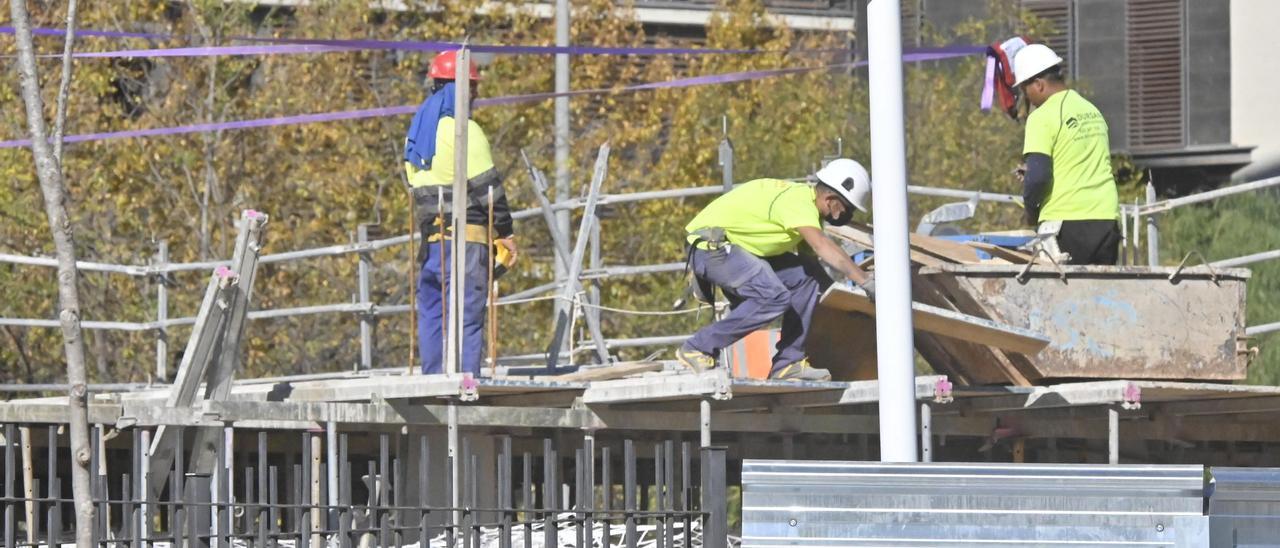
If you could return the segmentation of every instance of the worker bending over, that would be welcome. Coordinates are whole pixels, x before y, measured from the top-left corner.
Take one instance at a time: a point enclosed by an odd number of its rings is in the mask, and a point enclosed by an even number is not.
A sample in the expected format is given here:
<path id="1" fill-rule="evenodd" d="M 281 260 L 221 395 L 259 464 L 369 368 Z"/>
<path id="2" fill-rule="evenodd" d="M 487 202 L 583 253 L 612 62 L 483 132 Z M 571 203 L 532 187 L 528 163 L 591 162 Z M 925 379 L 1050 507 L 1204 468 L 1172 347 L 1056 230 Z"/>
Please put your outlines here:
<path id="1" fill-rule="evenodd" d="M 1026 217 L 1029 224 L 1038 224 L 1038 232 L 1045 250 L 1058 259 L 1065 253 L 1069 264 L 1092 265 L 1116 265 L 1121 237 L 1117 222 L 1119 214 L 1118 195 L 1111 164 L 1108 125 L 1099 110 L 1079 93 L 1066 86 L 1061 71 L 1062 59 L 1046 46 L 1034 43 L 1019 50 L 1013 60 L 1016 84 L 1035 109 L 1028 117 L 1025 128 L 1023 194 Z"/>
<path id="2" fill-rule="evenodd" d="M 697 372 L 715 367 L 719 352 L 754 331 L 782 318 L 781 336 L 769 375 L 771 379 L 822 381 L 831 379 L 828 370 L 810 367 L 803 347 L 819 294 L 821 281 L 830 281 L 814 257 L 798 253 L 800 242 L 806 243 L 816 256 L 871 294 L 874 290 L 872 277 L 857 267 L 842 249 L 822 233 L 821 222 L 840 226 L 850 222 L 855 208 L 864 212 L 871 185 L 868 173 L 857 161 L 837 158 L 816 173 L 817 185 L 765 178 L 744 183 L 711 202 L 686 226 L 690 266 L 695 277 L 695 287 L 704 301 L 713 301 L 711 284 L 722 289 L 732 306 L 727 316 L 699 330 L 675 353 L 678 361 Z"/>
<path id="3" fill-rule="evenodd" d="M 419 340 L 424 374 L 443 373 L 443 341 L 445 297 L 449 272 L 452 232 L 452 189 L 455 166 L 455 100 L 456 52 L 448 51 L 433 58 L 429 73 L 431 93 L 413 119 L 407 135 L 404 151 L 404 165 L 414 201 L 415 222 L 423 237 L 418 254 L 420 269 L 416 287 Z M 489 143 L 482 128 L 473 120 L 468 120 L 467 155 L 466 266 L 462 311 L 461 372 L 479 374 L 484 347 L 483 332 L 487 299 L 490 286 L 488 261 L 496 259 L 501 266 L 513 264 L 517 252 L 510 210 L 500 175 L 493 163 Z M 476 96 L 478 73 L 473 65 L 470 71 L 472 100 Z"/>

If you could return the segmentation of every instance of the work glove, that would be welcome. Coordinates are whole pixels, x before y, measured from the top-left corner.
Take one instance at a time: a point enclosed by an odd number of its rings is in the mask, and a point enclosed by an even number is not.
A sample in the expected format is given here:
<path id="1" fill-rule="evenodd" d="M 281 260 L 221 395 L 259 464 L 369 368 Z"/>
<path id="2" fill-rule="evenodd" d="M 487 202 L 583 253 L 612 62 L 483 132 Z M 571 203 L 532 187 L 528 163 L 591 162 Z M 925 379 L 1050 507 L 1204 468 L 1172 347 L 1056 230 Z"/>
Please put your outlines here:
<path id="1" fill-rule="evenodd" d="M 875 281 L 874 276 L 870 276 L 866 281 L 860 284 L 853 284 L 864 291 L 870 300 L 875 301 Z"/>

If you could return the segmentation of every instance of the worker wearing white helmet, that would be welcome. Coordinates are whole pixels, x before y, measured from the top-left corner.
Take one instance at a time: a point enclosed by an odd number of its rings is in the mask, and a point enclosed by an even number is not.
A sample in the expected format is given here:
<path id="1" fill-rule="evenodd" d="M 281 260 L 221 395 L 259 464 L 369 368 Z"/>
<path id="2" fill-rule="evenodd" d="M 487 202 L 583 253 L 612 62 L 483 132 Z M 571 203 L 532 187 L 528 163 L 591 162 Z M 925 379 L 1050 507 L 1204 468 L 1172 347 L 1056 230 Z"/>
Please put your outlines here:
<path id="1" fill-rule="evenodd" d="M 815 258 L 797 252 L 802 241 L 823 261 L 871 294 L 875 293 L 872 276 L 858 268 L 844 251 L 822 232 L 821 222 L 842 226 L 850 221 L 855 209 L 866 213 L 871 181 L 867 172 L 857 161 L 837 158 L 816 173 L 817 185 L 764 178 L 744 183 L 708 204 L 687 226 L 690 265 L 700 300 L 712 302 L 713 286 L 721 288 L 732 306 L 726 317 L 701 329 L 676 352 L 676 359 L 697 372 L 713 368 L 719 352 L 754 331 L 782 318 L 781 333 L 769 378 L 792 380 L 829 380 L 830 372 L 809 366 L 803 346 L 822 285 L 831 283 Z"/>
<path id="2" fill-rule="evenodd" d="M 1027 118 L 1023 154 L 1025 168 L 1020 170 L 1027 222 L 1038 225 L 1037 232 L 1046 251 L 1072 264 L 1116 265 L 1120 239 L 1118 194 L 1111 167 L 1108 126 L 1103 116 L 1093 104 L 1065 84 L 1061 71 L 1062 59 L 1043 44 L 1031 44 L 1019 50 L 1013 60 L 1016 85 L 1035 109 Z"/>

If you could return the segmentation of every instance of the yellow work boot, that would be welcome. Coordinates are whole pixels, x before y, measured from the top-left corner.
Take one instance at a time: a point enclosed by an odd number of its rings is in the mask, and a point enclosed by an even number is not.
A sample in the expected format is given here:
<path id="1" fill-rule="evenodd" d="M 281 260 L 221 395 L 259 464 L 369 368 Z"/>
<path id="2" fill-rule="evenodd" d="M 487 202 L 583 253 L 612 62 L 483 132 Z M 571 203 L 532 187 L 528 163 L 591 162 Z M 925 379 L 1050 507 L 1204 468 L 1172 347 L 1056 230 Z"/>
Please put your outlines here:
<path id="1" fill-rule="evenodd" d="M 675 351 L 675 357 L 678 362 L 695 372 L 701 372 L 709 370 L 716 366 L 716 362 L 715 358 L 693 348 L 687 344 L 685 344 Z"/>
<path id="2" fill-rule="evenodd" d="M 810 365 L 807 359 L 803 359 L 792 363 L 770 372 L 769 379 L 777 380 L 819 382 L 830 381 L 831 375 L 827 369 L 815 368 Z"/>

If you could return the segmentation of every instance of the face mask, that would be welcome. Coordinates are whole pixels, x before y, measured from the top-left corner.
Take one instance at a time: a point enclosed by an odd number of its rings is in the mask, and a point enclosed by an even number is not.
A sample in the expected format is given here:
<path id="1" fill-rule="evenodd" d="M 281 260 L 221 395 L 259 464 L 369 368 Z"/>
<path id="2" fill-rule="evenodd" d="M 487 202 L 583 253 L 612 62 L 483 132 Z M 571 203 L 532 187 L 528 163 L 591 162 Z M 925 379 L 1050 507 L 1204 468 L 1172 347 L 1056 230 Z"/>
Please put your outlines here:
<path id="1" fill-rule="evenodd" d="M 825 222 L 833 226 L 844 226 L 851 222 L 853 215 L 853 208 L 845 208 L 845 210 L 839 217 L 833 217 L 828 215 L 823 218 Z"/>

